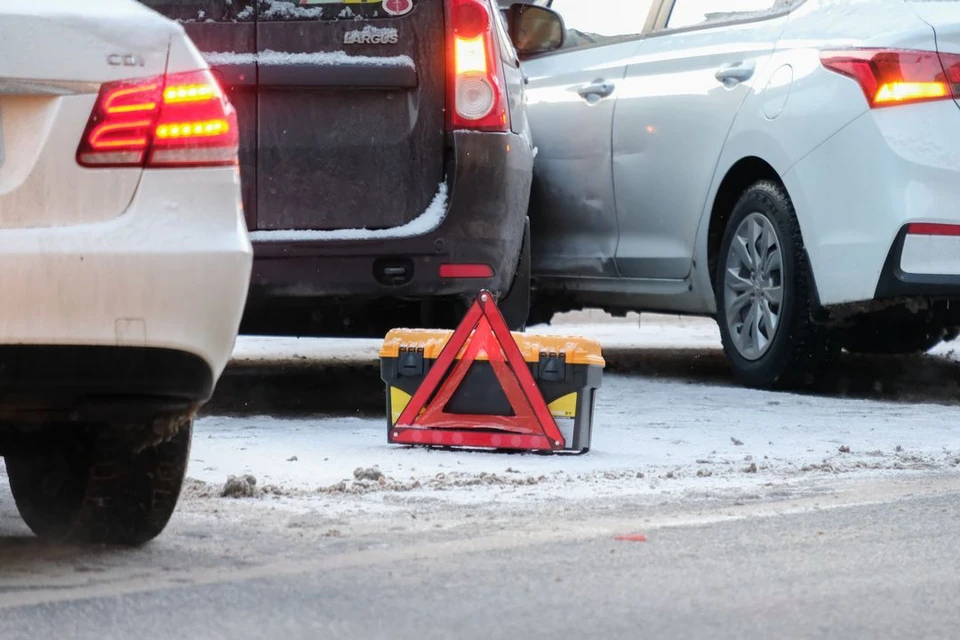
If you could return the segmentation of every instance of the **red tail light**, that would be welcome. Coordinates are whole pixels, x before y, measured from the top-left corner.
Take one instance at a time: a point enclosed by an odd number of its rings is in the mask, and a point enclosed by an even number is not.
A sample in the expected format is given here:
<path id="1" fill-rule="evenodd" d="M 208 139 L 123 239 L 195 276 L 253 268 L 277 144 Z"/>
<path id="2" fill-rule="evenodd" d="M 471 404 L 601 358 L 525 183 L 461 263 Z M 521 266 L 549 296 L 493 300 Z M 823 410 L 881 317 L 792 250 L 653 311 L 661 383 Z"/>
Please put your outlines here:
<path id="1" fill-rule="evenodd" d="M 907 104 L 960 97 L 960 56 L 926 51 L 865 49 L 856 49 L 847 51 L 826 51 L 821 54 L 821 61 L 825 68 L 853 78 L 858 81 L 871 108 Z"/>
<path id="2" fill-rule="evenodd" d="M 510 126 L 505 93 L 505 81 L 498 47 L 494 35 L 493 20 L 498 19 L 491 14 L 487 0 L 447 0 L 448 52 L 448 97 L 447 124 L 449 130 L 464 129 L 491 131 L 508 131 Z"/>
<path id="3" fill-rule="evenodd" d="M 208 69 L 147 79 L 111 83 L 103 86 L 77 152 L 78 163 L 87 167 L 152 167 L 227 166 L 236 164 L 239 142 L 236 113 Z"/>

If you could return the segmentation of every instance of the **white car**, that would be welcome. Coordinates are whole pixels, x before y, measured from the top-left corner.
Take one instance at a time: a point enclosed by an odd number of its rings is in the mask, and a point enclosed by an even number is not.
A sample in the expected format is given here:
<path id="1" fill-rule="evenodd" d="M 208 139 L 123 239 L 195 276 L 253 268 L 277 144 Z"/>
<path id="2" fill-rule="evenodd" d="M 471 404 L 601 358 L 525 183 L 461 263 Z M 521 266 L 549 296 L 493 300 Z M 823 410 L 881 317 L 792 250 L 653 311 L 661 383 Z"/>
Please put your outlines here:
<path id="1" fill-rule="evenodd" d="M 194 413 L 210 395 L 231 354 L 249 285 L 252 254 L 240 205 L 235 112 L 182 28 L 132 0 L 4 0 L 0 5 L 0 448 L 19 511 L 35 534 L 51 538 L 131 544 L 146 542 L 163 530 L 176 504 L 188 459 Z"/>
<path id="2" fill-rule="evenodd" d="M 858 352 L 922 352 L 956 331 L 960 315 L 960 1 L 893 0 L 553 0 L 551 7 L 565 19 L 566 42 L 560 51 L 527 58 L 529 116 L 538 152 L 531 208 L 535 302 L 533 323 L 561 310 L 594 305 L 618 312 L 632 309 L 716 316 L 727 356 L 739 381 L 755 387 L 783 387 L 811 383 L 824 373 L 843 347 Z M 515 9 L 512 28 L 535 32 L 536 7 L 526 25 Z"/>

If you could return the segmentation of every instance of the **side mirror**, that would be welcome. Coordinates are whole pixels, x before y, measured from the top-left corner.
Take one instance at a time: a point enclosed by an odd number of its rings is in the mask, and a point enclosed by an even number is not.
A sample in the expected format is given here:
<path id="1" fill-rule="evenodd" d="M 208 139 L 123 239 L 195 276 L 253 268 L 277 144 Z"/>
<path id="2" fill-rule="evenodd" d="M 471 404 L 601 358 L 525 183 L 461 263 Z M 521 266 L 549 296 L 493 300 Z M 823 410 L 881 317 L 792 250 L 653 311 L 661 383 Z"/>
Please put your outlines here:
<path id="1" fill-rule="evenodd" d="M 562 17 L 556 12 L 549 8 L 536 5 L 518 3 L 510 6 L 507 12 L 507 18 L 511 39 L 518 54 L 522 56 L 526 56 L 554 51 L 562 47 L 565 40 L 565 28 Z"/>

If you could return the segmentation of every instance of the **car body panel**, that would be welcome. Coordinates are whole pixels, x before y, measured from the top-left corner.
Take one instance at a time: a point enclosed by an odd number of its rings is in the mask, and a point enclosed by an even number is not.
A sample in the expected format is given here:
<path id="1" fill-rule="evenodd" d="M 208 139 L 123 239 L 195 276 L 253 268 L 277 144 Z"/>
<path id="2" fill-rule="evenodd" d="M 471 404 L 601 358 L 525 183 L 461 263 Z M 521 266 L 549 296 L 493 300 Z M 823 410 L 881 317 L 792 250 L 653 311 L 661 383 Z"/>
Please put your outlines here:
<path id="1" fill-rule="evenodd" d="M 280 335 L 323 335 L 331 331 L 340 309 L 356 315 L 356 330 L 365 335 L 359 324 L 369 318 L 364 305 L 390 298 L 414 301 L 439 297 L 472 298 L 481 287 L 496 293 L 506 293 L 513 282 L 525 224 L 533 162 L 533 151 L 525 137 L 515 134 L 495 134 L 460 131 L 451 134 L 452 153 L 451 182 L 445 185 L 447 196 L 443 218 L 434 228 L 415 234 L 383 239 L 265 241 L 265 232 L 252 233 L 256 256 L 248 304 L 241 331 L 245 333 Z M 439 276 L 439 265 L 446 263 L 488 264 L 494 271 L 493 278 L 469 279 L 444 279 Z M 373 276 L 387 265 L 405 268 L 407 278 L 389 285 Z"/>
<path id="2" fill-rule="evenodd" d="M 237 168 L 231 166 L 207 168 L 80 168 L 76 153 L 104 83 L 206 69 L 206 63 L 181 26 L 131 0 L 108 0 L 80 5 L 56 0 L 44 3 L 9 1 L 0 6 L 0 101 L 4 158 L 0 171 L 0 281 L 6 302 L 0 309 L 0 348 L 5 367 L 0 385 L 11 394 L 40 394 L 72 411 L 74 395 L 96 394 L 101 398 L 130 396 L 128 406 L 140 411 L 151 396 L 176 395 L 192 409 L 206 399 L 231 356 L 249 284 L 252 252 L 243 217 Z M 15 411 L 19 400 L 8 394 L 4 410 Z M 35 414 L 42 418 L 52 405 L 38 403 Z M 118 371 L 104 370 L 111 365 L 126 367 Z"/>
<path id="3" fill-rule="evenodd" d="M 241 173 L 246 219 L 256 253 L 244 333 L 323 335 L 353 333 L 357 323 L 334 321 L 345 308 L 360 317 L 382 316 L 391 306 L 423 306 L 427 322 L 436 298 L 471 298 L 481 285 L 503 295 L 512 287 L 527 215 L 534 151 L 525 110 L 525 77 L 503 24 L 496 24 L 494 39 L 501 56 L 511 132 L 446 131 L 447 92 L 445 2 L 430 0 L 396 4 L 391 15 L 377 2 L 300 4 L 285 0 L 141 0 L 183 21 L 237 104 L 241 128 Z M 455 261 L 488 264 L 495 272 L 490 279 L 440 279 L 438 264 Z M 441 184 L 447 191 L 446 208 L 437 213 Z"/>
<path id="4" fill-rule="evenodd" d="M 865 113 L 794 166 L 783 178 L 811 239 L 807 249 L 815 268 L 820 296 L 825 305 L 872 300 L 889 250 L 902 227 L 911 222 L 960 223 L 960 211 L 942 204 L 955 202 L 960 196 L 957 168 L 960 164 L 960 134 L 942 125 L 955 119 L 960 126 L 960 113 L 953 102 L 939 101 L 878 110 Z"/>
<path id="5" fill-rule="evenodd" d="M 942 50 L 950 51 L 954 29 L 960 32 L 957 3 L 881 2 L 877 0 L 806 0 L 788 11 L 735 22 L 649 34 L 634 54 L 634 66 L 627 69 L 614 109 L 611 151 L 618 223 L 617 273 L 600 274 L 584 268 L 565 271 L 534 261 L 534 277 L 546 296 L 563 293 L 570 308 L 580 303 L 610 308 L 711 314 L 715 312 L 710 249 L 713 207 L 725 179 L 743 161 L 762 160 L 783 182 L 793 200 L 821 303 L 828 307 L 874 299 L 888 253 L 904 225 L 916 220 L 955 220 L 952 213 L 936 210 L 936 203 L 953 202 L 957 168 L 952 131 L 957 107 L 949 100 L 870 110 L 857 82 L 822 67 L 821 49 L 880 48 L 936 50 L 938 41 L 930 22 L 944 32 Z M 709 86 L 706 69 L 735 61 L 710 58 L 725 52 L 757 55 L 756 73 L 735 95 Z M 606 122 L 588 111 L 557 135 L 537 137 L 541 153 L 558 139 L 566 145 L 569 130 L 582 131 Z M 927 241 L 907 237 L 904 263 L 920 269 L 915 248 Z M 607 53 L 590 58 L 592 66 L 620 64 L 621 56 Z M 531 214 L 542 218 L 541 228 L 553 225 L 555 212 L 547 209 Z M 543 129 L 538 111 L 531 111 L 533 130 Z M 573 206 L 557 220 L 576 219 L 577 209 Z M 659 26 L 669 13 L 669 0 L 659 12 Z M 570 64 L 563 73 L 574 76 L 582 66 Z M 583 198 L 583 191 L 566 194 L 570 203 Z M 538 188 L 566 189 L 567 183 Z M 601 252 L 593 258 L 600 263 L 608 254 Z"/>
<path id="6" fill-rule="evenodd" d="M 618 276 L 615 257 L 618 235 L 611 160 L 612 140 L 611 135 L 617 92 L 631 56 L 642 47 L 642 41 L 637 40 L 561 53 L 527 61 L 523 66 L 530 79 L 527 89 L 527 109 L 537 150 L 533 192 L 531 196 L 531 233 L 536 240 L 533 246 L 533 268 L 541 274 L 572 273 L 586 277 Z M 605 85 L 612 86 L 612 93 L 603 97 L 585 97 L 579 94 L 585 87 Z"/>
<path id="7" fill-rule="evenodd" d="M 661 34 L 647 39 L 627 71 L 617 103 L 613 127 L 613 165 L 619 233 L 617 264 L 623 276 L 660 279 L 683 279 L 689 274 L 698 224 L 718 158 L 737 113 L 769 59 L 784 24 L 783 18 L 754 23 Z M 725 81 L 716 76 L 729 73 Z"/>
<path id="8" fill-rule="evenodd" d="M 89 172 L 78 165 L 74 154 L 88 121 L 101 84 L 128 77 L 150 77 L 164 73 L 171 39 L 183 33 L 175 25 L 138 5 L 122 0 L 110 0 L 88 10 L 66 2 L 37 3 L 11 0 L 0 5 L 0 48 L 0 181 L 0 228 L 47 227 L 92 222 L 118 217 L 127 208 L 135 192 L 142 171 L 138 168 L 107 172 Z M 130 37 L 132 24 L 143 32 L 141 37 Z M 58 46 L 38 46 L 38 41 L 54 43 Z"/>
<path id="9" fill-rule="evenodd" d="M 296 12 L 258 13 L 257 42 L 259 62 L 257 229 L 298 229 L 387 228 L 405 224 L 427 208 L 444 176 L 443 136 L 446 83 L 446 58 L 443 2 L 418 2 L 408 14 L 361 20 L 338 20 L 337 4 L 312 6 L 304 11 L 323 10 L 322 19 L 302 17 Z M 364 31 L 378 35 L 396 35 L 375 43 L 362 43 L 349 38 Z M 287 60 L 287 54 L 308 54 Z"/>
<path id="10" fill-rule="evenodd" d="M 908 5 L 923 21 L 931 26 L 935 31 L 938 50 L 949 53 L 960 53 L 960 14 L 960 6 L 954 1 L 937 2 L 909 0 Z"/>

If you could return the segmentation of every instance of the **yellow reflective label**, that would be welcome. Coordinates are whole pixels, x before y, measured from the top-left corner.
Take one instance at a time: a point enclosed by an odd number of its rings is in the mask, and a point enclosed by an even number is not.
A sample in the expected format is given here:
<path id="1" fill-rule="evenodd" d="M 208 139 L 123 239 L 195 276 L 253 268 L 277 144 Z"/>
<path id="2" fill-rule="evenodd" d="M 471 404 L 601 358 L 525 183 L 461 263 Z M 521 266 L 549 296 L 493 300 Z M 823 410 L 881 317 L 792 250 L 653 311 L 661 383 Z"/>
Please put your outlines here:
<path id="1" fill-rule="evenodd" d="M 413 396 L 395 387 L 390 387 L 390 424 L 397 424 L 397 420 L 400 420 L 400 415 L 410 402 Z"/>
<path id="2" fill-rule="evenodd" d="M 576 416 L 577 399 L 578 393 L 575 392 L 559 398 L 548 406 L 553 416 L 571 418 Z"/>

